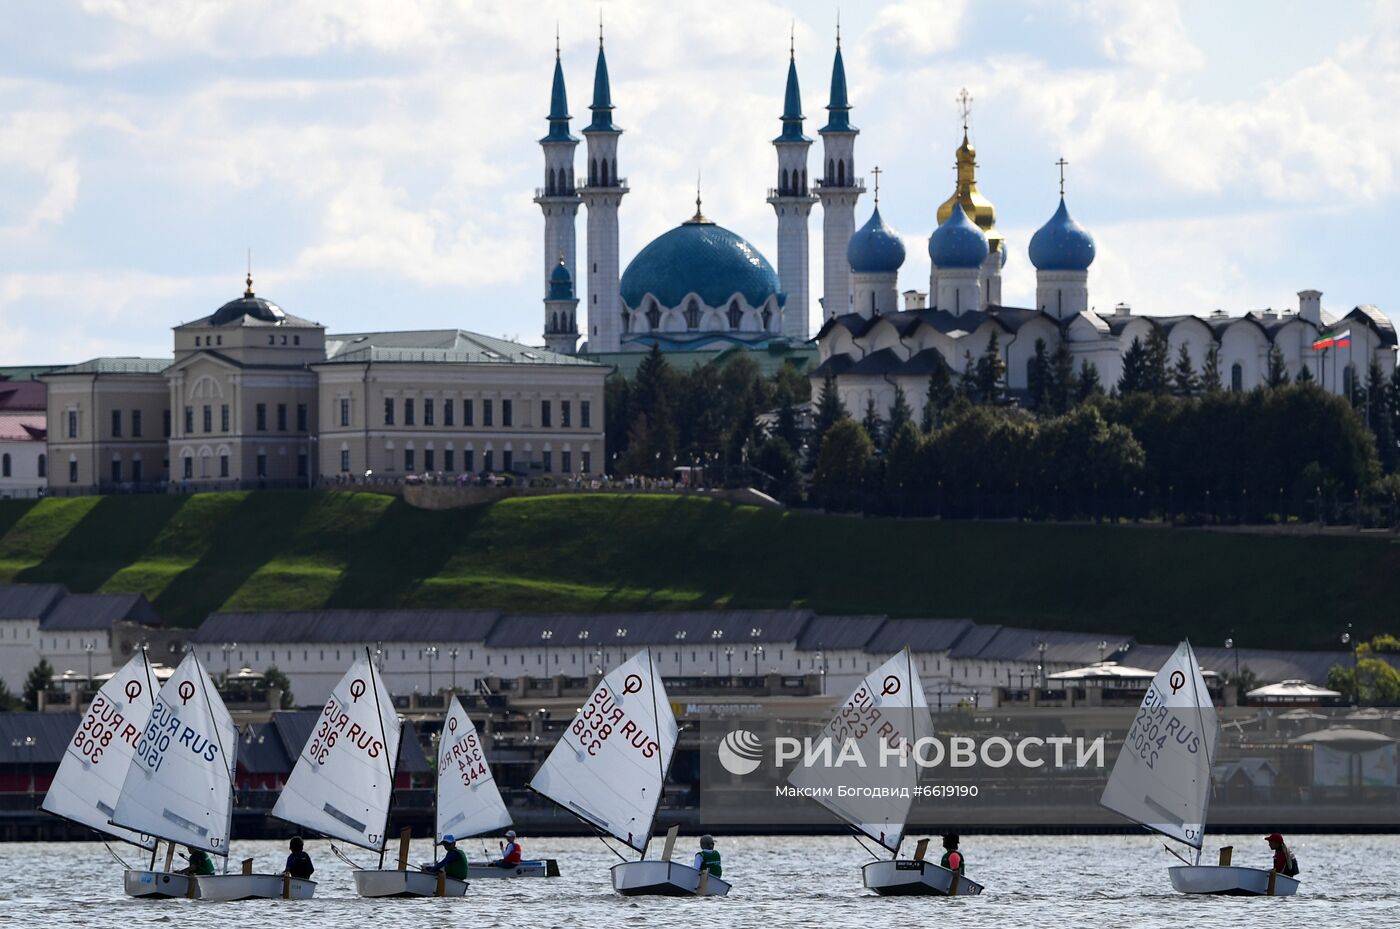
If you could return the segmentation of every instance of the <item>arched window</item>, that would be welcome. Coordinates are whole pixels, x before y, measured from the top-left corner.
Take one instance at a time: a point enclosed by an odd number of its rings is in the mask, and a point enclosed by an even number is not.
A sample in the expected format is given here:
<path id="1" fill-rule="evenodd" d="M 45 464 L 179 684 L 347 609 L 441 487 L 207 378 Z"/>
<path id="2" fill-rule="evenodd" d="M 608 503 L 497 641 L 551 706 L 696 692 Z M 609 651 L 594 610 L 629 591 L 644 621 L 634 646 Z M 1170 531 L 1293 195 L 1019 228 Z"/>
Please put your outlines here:
<path id="1" fill-rule="evenodd" d="M 829 184 L 835 179 L 835 162 L 829 158 L 826 173 L 826 179 Z"/>
<path id="2" fill-rule="evenodd" d="M 700 312 L 698 304 L 693 297 L 688 303 L 684 314 L 687 328 L 692 330 L 699 329 Z"/>
<path id="3" fill-rule="evenodd" d="M 790 190 L 790 176 L 787 169 L 783 169 L 780 182 L 779 194 L 787 194 Z"/>
<path id="4" fill-rule="evenodd" d="M 556 312 L 551 314 L 550 325 L 550 332 L 559 332 L 559 324 L 558 313 Z"/>
<path id="5" fill-rule="evenodd" d="M 556 191 L 555 192 L 556 175 L 553 169 L 547 169 L 546 186 L 546 195 L 554 195 Z"/>
<path id="6" fill-rule="evenodd" d="M 808 183 L 807 170 L 804 166 L 801 173 L 801 186 L 800 193 L 805 196 L 808 192 Z"/>
<path id="7" fill-rule="evenodd" d="M 613 180 L 614 184 L 616 184 L 618 179 L 618 175 L 616 161 L 614 158 L 611 163 L 611 176 Z"/>
<path id="8" fill-rule="evenodd" d="M 727 313 L 727 317 L 729 328 L 735 330 L 739 330 L 742 319 L 742 313 L 736 300 L 731 300 Z"/>
<path id="9" fill-rule="evenodd" d="M 648 307 L 645 314 L 649 329 L 653 331 L 659 329 L 660 317 L 660 312 L 658 307 L 654 301 L 648 301 Z"/>
<path id="10" fill-rule="evenodd" d="M 1236 392 L 1241 392 L 1243 389 L 1243 372 L 1242 365 L 1237 362 L 1232 365 L 1231 372 L 1231 389 Z"/>
<path id="11" fill-rule="evenodd" d="M 38 477 L 45 478 L 47 475 L 47 463 L 46 454 L 41 453 L 38 457 Z"/>
<path id="12" fill-rule="evenodd" d="M 602 162 L 599 174 L 599 182 L 600 186 L 607 187 L 608 183 L 609 170 L 607 161 L 605 158 Z"/>
<path id="13" fill-rule="evenodd" d="M 594 186 L 597 182 L 597 177 L 598 173 L 597 168 L 597 163 L 596 159 L 590 159 L 589 166 L 589 184 Z"/>
<path id="14" fill-rule="evenodd" d="M 12 476 L 12 466 L 10 454 L 6 453 L 0 456 L 0 477 L 8 478 Z"/>
<path id="15" fill-rule="evenodd" d="M 770 309 L 765 308 L 762 312 L 761 316 L 763 329 L 768 332 L 771 328 L 772 312 Z"/>
<path id="16" fill-rule="evenodd" d="M 844 160 L 842 160 L 837 162 L 837 187 L 846 187 L 846 173 Z"/>
<path id="17" fill-rule="evenodd" d="M 632 314 L 630 313 L 624 313 L 622 320 L 624 334 L 631 333 Z"/>
<path id="18" fill-rule="evenodd" d="M 870 293 L 870 308 L 873 315 L 879 315 L 876 303 L 876 295 L 873 289 Z"/>

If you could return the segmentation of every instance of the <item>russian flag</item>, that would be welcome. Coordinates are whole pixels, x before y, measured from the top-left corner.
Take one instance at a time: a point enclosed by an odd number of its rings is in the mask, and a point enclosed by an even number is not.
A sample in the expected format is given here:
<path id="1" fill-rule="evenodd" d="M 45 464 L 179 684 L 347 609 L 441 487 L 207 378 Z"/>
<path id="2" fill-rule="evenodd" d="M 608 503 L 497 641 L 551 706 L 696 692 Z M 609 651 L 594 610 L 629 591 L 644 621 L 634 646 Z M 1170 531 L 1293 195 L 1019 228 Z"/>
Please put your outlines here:
<path id="1" fill-rule="evenodd" d="M 1313 351 L 1320 351 L 1335 347 L 1337 348 L 1349 346 L 1351 342 L 1351 334 L 1349 329 L 1344 331 L 1318 339 L 1312 345 Z"/>

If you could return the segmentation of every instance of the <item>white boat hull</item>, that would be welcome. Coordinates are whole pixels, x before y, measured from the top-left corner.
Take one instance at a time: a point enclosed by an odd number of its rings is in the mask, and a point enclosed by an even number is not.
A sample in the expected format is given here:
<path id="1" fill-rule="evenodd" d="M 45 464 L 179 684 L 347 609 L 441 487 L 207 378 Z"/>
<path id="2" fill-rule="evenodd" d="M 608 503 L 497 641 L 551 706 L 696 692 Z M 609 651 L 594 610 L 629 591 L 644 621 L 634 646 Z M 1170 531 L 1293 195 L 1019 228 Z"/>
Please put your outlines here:
<path id="1" fill-rule="evenodd" d="M 536 877 L 556 877 L 561 876 L 556 859 L 540 859 L 538 860 L 523 860 L 517 865 L 510 867 L 501 867 L 485 861 L 469 862 L 469 879 L 490 879 Z"/>
<path id="2" fill-rule="evenodd" d="M 706 887 L 702 895 L 700 887 L 700 871 L 688 865 L 659 859 L 623 862 L 612 867 L 611 872 L 614 891 L 625 896 L 651 895 L 672 896 L 726 896 L 730 889 L 730 884 L 711 875 L 706 882 Z"/>
<path id="3" fill-rule="evenodd" d="M 316 885 L 314 881 L 294 878 L 286 879 L 281 874 L 222 874 L 195 877 L 196 897 L 201 900 L 222 902 L 255 899 L 282 899 L 304 900 L 312 898 Z"/>
<path id="4" fill-rule="evenodd" d="M 190 879 L 187 875 L 170 872 L 132 869 L 124 871 L 124 891 L 128 896 L 145 899 L 164 899 L 183 898 L 190 895 Z"/>
<path id="5" fill-rule="evenodd" d="M 366 870 L 353 871 L 357 891 L 360 896 L 369 898 L 430 897 L 438 895 L 438 875 L 419 870 L 401 870 L 392 869 Z M 468 885 L 465 881 L 444 877 L 443 897 L 462 897 L 465 893 Z"/>
<path id="6" fill-rule="evenodd" d="M 982 885 L 932 862 L 919 860 L 896 859 L 888 861 L 874 861 L 862 867 L 862 876 L 864 887 L 880 895 L 915 895 L 948 896 L 980 895 L 983 889 Z M 956 890 L 953 886 L 954 877 L 958 877 Z"/>
<path id="7" fill-rule="evenodd" d="M 1242 896 L 1268 896 L 1270 869 L 1229 866 L 1178 866 L 1167 868 L 1174 889 L 1181 893 Z M 1300 881 L 1280 873 L 1274 875 L 1274 896 L 1291 896 L 1296 894 Z"/>

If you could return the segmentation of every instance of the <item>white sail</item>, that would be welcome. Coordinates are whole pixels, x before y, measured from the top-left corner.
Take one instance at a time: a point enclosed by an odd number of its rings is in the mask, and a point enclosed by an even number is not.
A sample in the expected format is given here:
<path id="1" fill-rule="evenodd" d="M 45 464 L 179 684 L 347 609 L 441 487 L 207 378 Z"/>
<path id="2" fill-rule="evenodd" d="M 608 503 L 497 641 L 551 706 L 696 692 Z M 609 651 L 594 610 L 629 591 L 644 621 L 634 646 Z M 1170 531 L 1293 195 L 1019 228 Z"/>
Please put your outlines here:
<path id="1" fill-rule="evenodd" d="M 223 856 L 227 856 L 232 808 L 232 789 L 239 732 L 206 671 L 191 651 L 161 689 L 139 740 L 111 821 L 118 826 Z"/>
<path id="2" fill-rule="evenodd" d="M 157 841 L 150 836 L 111 824 L 117 801 L 139 740 L 149 718 L 158 687 L 143 650 L 139 652 L 97 692 L 67 748 L 56 775 L 42 803 L 44 810 L 147 849 L 153 848 Z"/>
<path id="3" fill-rule="evenodd" d="M 274 807 L 272 815 L 330 837 L 377 851 L 384 847 L 386 825 L 392 791 L 393 770 L 397 761 L 402 725 L 378 671 L 366 657 L 356 661 L 333 690 Z"/>
<path id="4" fill-rule="evenodd" d="M 896 854 L 901 843 L 919 772 L 912 750 L 915 742 L 932 734 L 932 723 L 920 678 L 907 648 L 867 674 L 812 743 L 816 750 L 809 759 L 806 751 L 789 776 L 789 783 L 807 793 L 853 827 Z"/>
<path id="5" fill-rule="evenodd" d="M 1154 678 L 1128 732 L 1101 799 L 1101 804 L 1152 830 L 1199 849 L 1203 840 L 1205 813 L 1211 787 L 1210 773 L 1218 735 L 1218 720 L 1190 643 L 1183 642 Z"/>
<path id="6" fill-rule="evenodd" d="M 649 650 L 643 650 L 607 675 L 585 703 L 530 783 L 531 788 L 555 801 L 585 821 L 644 853 L 670 761 L 676 745 L 678 727 L 659 673 L 655 669 Z"/>
<path id="7" fill-rule="evenodd" d="M 503 829 L 512 823 L 485 756 L 485 751 L 476 727 L 454 694 L 439 742 L 436 806 L 436 839 L 448 833 L 458 837 L 477 835 Z"/>

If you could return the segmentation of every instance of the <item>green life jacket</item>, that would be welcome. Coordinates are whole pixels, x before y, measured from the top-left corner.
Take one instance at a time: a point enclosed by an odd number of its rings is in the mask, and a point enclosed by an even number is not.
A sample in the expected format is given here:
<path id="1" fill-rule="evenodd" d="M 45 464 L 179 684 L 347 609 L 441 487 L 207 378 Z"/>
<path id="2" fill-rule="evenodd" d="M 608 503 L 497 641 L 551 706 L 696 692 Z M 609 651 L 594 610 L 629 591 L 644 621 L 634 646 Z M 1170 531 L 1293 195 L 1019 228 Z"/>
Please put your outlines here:
<path id="1" fill-rule="evenodd" d="M 950 860 L 954 850 L 948 850 L 944 855 L 941 861 L 941 865 L 944 869 L 955 870 L 959 874 L 963 874 L 965 869 L 965 858 L 960 851 L 958 851 L 959 859 L 957 869 L 950 868 Z"/>
<path id="2" fill-rule="evenodd" d="M 457 848 L 451 848 L 445 856 L 443 870 L 448 877 L 458 880 L 466 880 L 468 876 L 468 862 L 462 851 Z"/>
<path id="3" fill-rule="evenodd" d="M 200 850 L 194 850 L 190 856 L 190 865 L 192 873 L 196 875 L 210 876 L 216 873 L 214 863 L 208 854 Z"/>
<path id="4" fill-rule="evenodd" d="M 708 871 L 712 876 L 717 878 L 722 877 L 721 855 L 716 849 L 701 849 L 700 854 L 702 858 L 702 865 L 703 869 Z"/>

